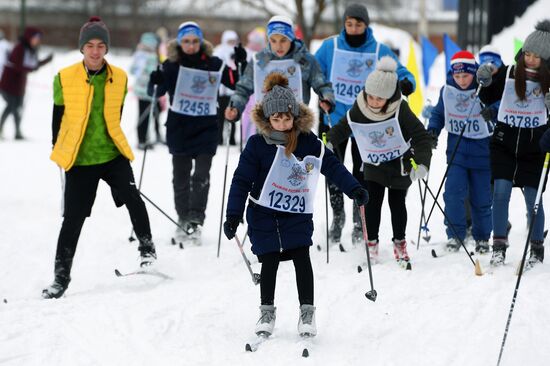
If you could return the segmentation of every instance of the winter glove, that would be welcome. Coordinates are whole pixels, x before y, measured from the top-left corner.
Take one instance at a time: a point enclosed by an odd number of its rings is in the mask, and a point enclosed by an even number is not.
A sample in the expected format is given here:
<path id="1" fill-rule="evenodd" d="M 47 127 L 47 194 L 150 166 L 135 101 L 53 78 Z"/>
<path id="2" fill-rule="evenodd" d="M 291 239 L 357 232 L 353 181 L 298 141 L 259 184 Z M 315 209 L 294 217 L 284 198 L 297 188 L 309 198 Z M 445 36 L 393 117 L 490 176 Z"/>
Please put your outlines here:
<path id="1" fill-rule="evenodd" d="M 245 49 L 240 42 L 238 45 L 234 47 L 234 60 L 236 64 L 242 64 L 246 62 L 247 60 L 247 53 Z"/>
<path id="2" fill-rule="evenodd" d="M 223 225 L 224 233 L 226 237 L 230 240 L 234 238 L 238 227 L 241 221 L 242 220 L 238 217 L 234 216 L 228 216 L 225 221 Z"/>
<path id="3" fill-rule="evenodd" d="M 438 144 L 438 138 L 437 134 L 435 130 L 428 130 L 428 132 L 430 135 L 432 139 L 431 146 L 432 150 L 434 150 L 437 148 Z"/>
<path id="4" fill-rule="evenodd" d="M 418 179 L 422 180 L 423 179 L 427 176 L 428 172 L 428 168 L 421 164 L 416 166 L 416 168 L 411 169 L 409 175 L 412 181 L 414 181 Z"/>
<path id="5" fill-rule="evenodd" d="M 426 105 L 422 110 L 422 117 L 427 120 L 430 119 L 434 108 L 434 106 L 430 105 Z"/>
<path id="6" fill-rule="evenodd" d="M 358 187 L 353 190 L 350 197 L 354 200 L 354 203 L 358 206 L 363 206 L 367 204 L 369 200 L 369 196 L 367 190 L 361 187 Z"/>
<path id="7" fill-rule="evenodd" d="M 489 63 L 485 63 L 487 64 L 482 64 L 478 69 L 476 74 L 477 80 L 477 81 L 482 87 L 486 87 L 490 85 L 492 82 L 492 78 L 493 74 L 496 70 L 495 66 Z"/>
<path id="8" fill-rule="evenodd" d="M 150 82 L 154 85 L 160 85 L 164 83 L 164 77 L 163 73 L 160 69 L 160 65 L 156 70 L 152 71 L 150 75 Z"/>
<path id="9" fill-rule="evenodd" d="M 399 81 L 399 87 L 401 92 L 404 96 L 408 96 L 413 93 L 413 85 L 411 81 L 410 81 L 406 78 L 405 78 Z"/>
<path id="10" fill-rule="evenodd" d="M 484 108 L 483 108 L 480 113 L 486 122 L 492 122 L 495 117 L 496 119 L 497 113 L 497 112 L 493 107 L 489 106 Z"/>
<path id="11" fill-rule="evenodd" d="M 545 97 L 544 102 L 548 111 L 550 111 L 550 91 L 546 93 Z"/>
<path id="12" fill-rule="evenodd" d="M 542 136 L 539 141 L 539 145 L 541 150 L 546 153 L 549 152 L 550 152 L 550 130 L 546 130 L 546 131 Z"/>

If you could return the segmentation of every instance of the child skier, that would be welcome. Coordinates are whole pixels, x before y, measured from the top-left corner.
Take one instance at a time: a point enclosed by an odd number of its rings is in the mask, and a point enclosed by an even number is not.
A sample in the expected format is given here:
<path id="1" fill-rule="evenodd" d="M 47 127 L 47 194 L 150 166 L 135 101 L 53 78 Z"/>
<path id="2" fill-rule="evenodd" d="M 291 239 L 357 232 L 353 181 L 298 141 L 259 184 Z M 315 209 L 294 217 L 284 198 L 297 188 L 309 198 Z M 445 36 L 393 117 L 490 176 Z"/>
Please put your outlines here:
<path id="1" fill-rule="evenodd" d="M 467 51 L 459 51 L 453 55 L 447 75 L 446 85 L 442 87 L 438 103 L 433 109 L 429 123 L 428 130 L 436 141 L 444 126 L 448 132 L 447 149 L 447 163 L 451 164 L 448 170 L 444 193 L 445 211 L 449 221 L 445 220 L 448 241 L 445 248 L 450 251 L 458 251 L 466 237 L 466 210 L 464 204 L 467 196 L 471 205 L 472 235 L 476 243 L 475 250 L 479 253 L 485 253 L 489 251 L 489 240 L 492 228 L 491 172 L 490 167 L 489 141 L 492 129 L 488 125 L 481 114 L 482 107 L 478 100 L 476 92 L 478 85 L 474 77 L 477 70 L 477 64 L 473 54 Z M 450 161 L 456 148 L 454 159 Z"/>
<path id="2" fill-rule="evenodd" d="M 390 48 L 375 39 L 366 7 L 361 4 L 350 4 L 345 10 L 343 18 L 344 26 L 339 35 L 331 37 L 325 40 L 315 54 L 317 60 L 326 78 L 331 81 L 335 91 L 336 105 L 330 115 L 324 115 L 320 126 L 320 130 L 329 128 L 329 121 L 335 126 L 352 106 L 356 97 L 360 93 L 369 73 L 375 70 L 376 63 L 383 56 L 392 56 L 398 63 L 397 73 L 401 92 L 406 96 L 412 93 L 415 87 L 414 77 L 397 59 Z M 333 184 L 329 184 L 330 201 L 333 212 L 333 219 L 330 231 L 330 239 L 334 242 L 340 242 L 342 229 L 345 223 L 345 213 L 343 203 L 342 194 Z M 363 163 L 356 144 L 355 138 L 351 137 L 351 149 L 353 165 L 353 175 L 364 185 L 362 168 Z M 353 225 L 352 240 L 354 244 L 362 241 L 362 228 L 358 210 L 354 207 L 353 216 L 354 227 Z M 348 138 L 339 145 L 334 147 L 338 157 L 344 161 Z"/>
<path id="3" fill-rule="evenodd" d="M 250 95 L 254 94 L 256 100 L 261 101 L 265 92 L 262 88 L 266 76 L 275 71 L 279 73 L 283 70 L 295 95 L 299 101 L 303 101 L 306 105 L 309 103 L 311 87 L 319 96 L 319 104 L 324 111 L 328 112 L 334 107 L 334 96 L 331 85 L 324 77 L 314 56 L 310 54 L 305 45 L 301 40 L 296 39 L 292 26 L 292 22 L 287 16 L 273 16 L 267 24 L 268 47 L 258 53 L 251 64 L 246 67 L 244 74 L 236 86 L 235 94 L 231 96 L 230 106 L 226 108 L 225 115 L 226 120 L 233 122 L 237 120 L 245 107 Z"/>
<path id="4" fill-rule="evenodd" d="M 177 39 L 170 42 L 168 46 L 168 58 L 163 64 L 162 70 L 152 71 L 150 79 L 148 94 L 153 95 L 153 85 L 157 85 L 157 97 L 169 92 L 171 107 L 166 121 L 167 144 L 172 155 L 174 199 L 180 225 L 185 231 L 178 228 L 176 234 L 177 240 L 188 240 L 195 244 L 200 245 L 201 229 L 205 219 L 205 213 L 210 183 L 209 179 L 212 159 L 216 152 L 218 127 L 217 122 L 217 108 L 218 90 L 220 83 L 230 88 L 234 88 L 239 75 L 224 64 L 221 59 L 212 55 L 212 45 L 203 38 L 202 30 L 196 22 L 183 22 L 178 29 Z M 243 59 L 235 62 L 246 63 L 246 51 Z"/>
<path id="5" fill-rule="evenodd" d="M 406 247 L 405 233 L 407 220 L 407 213 L 405 202 L 407 191 L 413 180 L 423 178 L 427 175 L 431 157 L 431 139 L 421 123 L 412 112 L 407 103 L 401 99 L 401 93 L 398 86 L 397 63 L 392 57 L 384 56 L 377 63 L 376 69 L 367 77 L 364 89 L 357 97 L 352 107 L 336 126 L 329 131 L 327 136 L 330 143 L 336 146 L 354 134 L 363 163 L 364 175 L 370 199 L 366 207 L 367 224 L 369 250 L 372 258 L 377 261 L 379 244 L 379 228 L 381 220 L 381 209 L 386 187 L 388 191 L 388 200 L 390 205 L 393 233 L 393 247 L 395 259 L 402 264 L 408 263 L 410 259 Z M 416 170 L 412 168 L 412 157 L 418 166 Z"/>
<path id="6" fill-rule="evenodd" d="M 248 230 L 253 252 L 262 264 L 260 285 L 261 293 L 261 315 L 256 327 L 256 334 L 266 336 L 272 335 L 275 322 L 274 296 L 277 270 L 280 262 L 292 259 L 295 267 L 300 306 L 298 329 L 299 334 L 313 336 L 317 333 L 315 319 L 313 274 L 308 249 L 312 245 L 313 223 L 312 217 L 318 178 L 320 173 L 328 177 L 358 205 L 365 205 L 368 200 L 368 194 L 339 161 L 310 130 L 314 121 L 312 111 L 297 101 L 286 77 L 278 73 L 272 73 L 265 81 L 265 96 L 252 112 L 252 118 L 260 132 L 250 138 L 240 158 L 239 164 L 234 174 L 229 194 L 224 231 L 228 239 L 232 239 L 242 218 L 247 198 L 249 198 L 247 213 Z"/>
<path id="7" fill-rule="evenodd" d="M 549 89 L 550 85 L 550 19 L 537 24 L 534 31 L 526 39 L 521 50 L 516 54 L 517 65 L 499 68 L 489 63 L 480 66 L 477 72 L 477 78 L 482 87 L 480 94 L 480 100 L 488 106 L 500 101 L 497 117 L 497 122 L 490 146 L 492 175 L 494 180 L 493 213 L 493 253 L 490 263 L 494 266 L 499 266 L 505 263 L 506 250 L 509 245 L 507 229 L 508 212 L 512 187 L 522 187 L 530 220 L 535 220 L 530 240 L 531 252 L 525 268 L 529 268 L 544 260 L 544 209 L 541 201 L 536 218 L 531 217 L 544 160 L 544 155 L 539 146 L 539 141 L 547 129 L 548 112 L 550 105 Z"/>

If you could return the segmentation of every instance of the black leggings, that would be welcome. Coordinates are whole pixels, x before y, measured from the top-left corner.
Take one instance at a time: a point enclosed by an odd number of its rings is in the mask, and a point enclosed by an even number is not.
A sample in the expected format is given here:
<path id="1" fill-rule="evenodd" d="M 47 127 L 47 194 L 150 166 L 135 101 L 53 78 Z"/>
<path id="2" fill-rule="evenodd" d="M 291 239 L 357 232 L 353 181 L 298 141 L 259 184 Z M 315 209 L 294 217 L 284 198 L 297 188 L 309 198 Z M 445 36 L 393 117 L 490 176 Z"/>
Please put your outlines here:
<path id="1" fill-rule="evenodd" d="M 3 92 L 2 95 L 6 102 L 6 106 L 1 116 L 0 121 L 0 131 L 2 130 L 5 122 L 10 114 L 13 114 L 15 124 L 16 136 L 21 136 L 20 126 L 21 118 L 21 109 L 23 102 L 23 96 L 15 96 L 5 92 Z"/>
<path id="2" fill-rule="evenodd" d="M 369 199 L 366 209 L 366 216 L 368 236 L 369 240 L 375 240 L 379 238 L 379 229 L 381 218 L 381 211 L 386 187 L 373 181 L 366 181 Z M 388 201 L 391 213 L 391 217 L 393 233 L 393 239 L 398 239 L 400 240 L 405 238 L 405 232 L 407 221 L 407 214 L 405 201 L 407 190 L 394 189 L 388 188 Z"/>
<path id="3" fill-rule="evenodd" d="M 285 260 L 292 259 L 295 269 L 297 286 L 300 305 L 307 304 L 314 305 L 314 283 L 312 267 L 309 252 L 309 246 L 284 251 L 283 253 L 275 252 L 258 256 L 259 260 L 262 264 L 260 285 L 261 295 L 261 305 L 274 305 L 274 300 L 277 272 L 280 261 Z"/>

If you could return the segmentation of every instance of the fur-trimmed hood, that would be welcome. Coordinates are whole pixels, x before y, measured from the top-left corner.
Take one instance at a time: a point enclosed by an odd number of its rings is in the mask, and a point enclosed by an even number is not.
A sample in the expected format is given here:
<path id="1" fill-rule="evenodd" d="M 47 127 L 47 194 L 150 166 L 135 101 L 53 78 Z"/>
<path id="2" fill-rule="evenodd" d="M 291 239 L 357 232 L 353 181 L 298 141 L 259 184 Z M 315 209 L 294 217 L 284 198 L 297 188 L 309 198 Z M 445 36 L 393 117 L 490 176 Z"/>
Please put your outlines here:
<path id="1" fill-rule="evenodd" d="M 172 62 L 180 62 L 180 52 L 183 52 L 180 45 L 178 44 L 176 39 L 173 39 L 168 42 L 167 47 L 167 59 Z M 204 40 L 200 47 L 200 52 L 204 54 L 209 57 L 213 56 L 213 51 L 214 47 L 209 41 Z M 178 49 L 180 50 L 178 53 Z"/>
<path id="2" fill-rule="evenodd" d="M 314 123 L 314 116 L 311 110 L 304 104 L 300 102 L 299 110 L 300 108 L 299 116 L 294 120 L 294 124 L 299 132 L 305 134 L 310 133 L 313 127 Z M 269 133 L 273 130 L 267 118 L 264 116 L 262 104 L 258 102 L 251 112 L 251 118 L 255 124 L 259 133 L 265 136 L 269 136 Z"/>

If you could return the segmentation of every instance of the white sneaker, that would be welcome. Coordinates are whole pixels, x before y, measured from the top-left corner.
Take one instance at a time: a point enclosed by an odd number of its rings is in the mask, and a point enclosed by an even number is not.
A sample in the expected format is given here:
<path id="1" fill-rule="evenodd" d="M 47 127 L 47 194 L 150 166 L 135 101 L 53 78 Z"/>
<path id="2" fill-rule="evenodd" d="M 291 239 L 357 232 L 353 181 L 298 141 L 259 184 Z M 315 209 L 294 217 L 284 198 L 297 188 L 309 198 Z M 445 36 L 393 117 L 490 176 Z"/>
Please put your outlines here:
<path id="1" fill-rule="evenodd" d="M 315 310 L 316 310 L 315 306 L 307 304 L 300 305 L 300 312 L 298 324 L 298 333 L 302 336 L 315 336 L 317 333 L 316 323 L 315 316 Z"/>
<path id="2" fill-rule="evenodd" d="M 258 321 L 256 325 L 255 332 L 258 335 L 264 335 L 269 336 L 273 333 L 276 317 L 276 307 L 273 305 L 261 305 L 260 308 L 261 313 Z"/>

